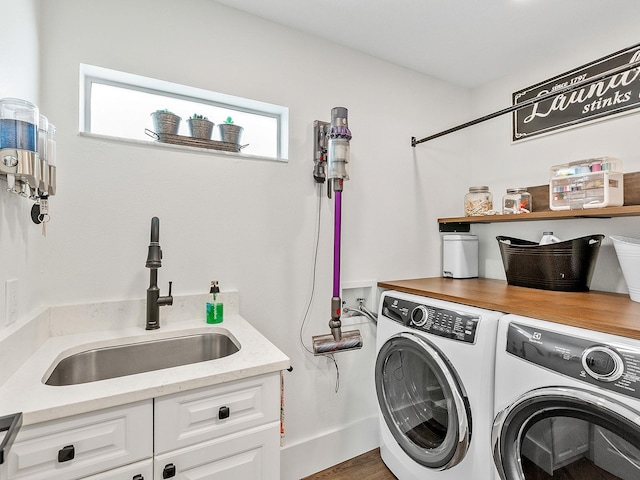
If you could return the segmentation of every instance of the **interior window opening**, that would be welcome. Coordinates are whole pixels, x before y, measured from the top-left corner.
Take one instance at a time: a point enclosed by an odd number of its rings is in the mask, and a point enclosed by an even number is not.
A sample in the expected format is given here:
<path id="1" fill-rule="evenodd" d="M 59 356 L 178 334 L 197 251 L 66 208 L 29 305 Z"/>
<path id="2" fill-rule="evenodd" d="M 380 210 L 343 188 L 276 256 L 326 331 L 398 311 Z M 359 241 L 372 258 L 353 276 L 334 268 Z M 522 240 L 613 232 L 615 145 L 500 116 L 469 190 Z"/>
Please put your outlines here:
<path id="1" fill-rule="evenodd" d="M 80 131 L 122 139 L 155 142 L 158 138 L 153 123 L 151 113 L 158 111 L 169 111 L 181 118 L 176 134 L 187 143 L 191 136 L 187 121 L 190 117 L 205 118 L 214 123 L 211 137 L 205 140 L 227 141 L 219 135 L 218 125 L 228 123 L 242 127 L 237 149 L 243 154 L 285 160 L 287 156 L 288 108 L 181 85 L 88 65 L 81 65 Z M 214 154 L 216 146 L 209 142 Z"/>

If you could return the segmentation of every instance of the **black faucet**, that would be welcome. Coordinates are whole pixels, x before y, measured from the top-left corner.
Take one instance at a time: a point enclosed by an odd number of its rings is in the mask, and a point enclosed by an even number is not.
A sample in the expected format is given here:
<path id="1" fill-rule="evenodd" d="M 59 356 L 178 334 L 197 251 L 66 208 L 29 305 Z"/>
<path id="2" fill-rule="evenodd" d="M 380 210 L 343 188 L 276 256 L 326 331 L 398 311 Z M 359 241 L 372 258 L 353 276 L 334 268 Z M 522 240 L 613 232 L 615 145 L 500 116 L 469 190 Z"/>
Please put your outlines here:
<path id="1" fill-rule="evenodd" d="M 173 298 L 171 294 L 172 286 L 172 282 L 169 282 L 169 295 L 164 297 L 160 296 L 160 290 L 157 285 L 157 269 L 161 267 L 162 251 L 159 244 L 159 218 L 153 217 L 151 221 L 151 234 L 150 243 L 148 249 L 148 255 L 146 263 L 146 267 L 150 269 L 150 284 L 147 290 L 146 315 L 146 329 L 151 330 L 160 328 L 159 317 L 159 306 L 173 305 Z"/>

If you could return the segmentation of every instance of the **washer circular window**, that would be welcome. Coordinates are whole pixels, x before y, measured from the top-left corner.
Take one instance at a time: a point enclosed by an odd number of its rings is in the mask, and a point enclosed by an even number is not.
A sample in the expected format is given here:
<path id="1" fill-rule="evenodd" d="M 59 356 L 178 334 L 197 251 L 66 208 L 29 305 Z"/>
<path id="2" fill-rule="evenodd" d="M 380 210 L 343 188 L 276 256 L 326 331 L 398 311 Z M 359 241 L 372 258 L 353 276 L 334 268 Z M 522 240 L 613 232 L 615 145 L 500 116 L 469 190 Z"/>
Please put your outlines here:
<path id="1" fill-rule="evenodd" d="M 576 388 L 548 387 L 531 391 L 520 398 L 496 417 L 493 434 L 493 444 L 494 460 L 501 479 L 511 480 L 546 479 L 610 479 L 637 480 L 640 476 L 640 413 L 606 396 Z"/>
<path id="2" fill-rule="evenodd" d="M 394 438 L 407 455 L 423 466 L 441 470 L 449 468 L 460 462 L 468 450 L 471 434 L 471 414 L 466 393 L 453 367 L 437 347 L 423 337 L 410 333 L 401 333 L 388 339 L 380 349 L 376 362 L 375 381 L 378 400 L 384 420 Z"/>

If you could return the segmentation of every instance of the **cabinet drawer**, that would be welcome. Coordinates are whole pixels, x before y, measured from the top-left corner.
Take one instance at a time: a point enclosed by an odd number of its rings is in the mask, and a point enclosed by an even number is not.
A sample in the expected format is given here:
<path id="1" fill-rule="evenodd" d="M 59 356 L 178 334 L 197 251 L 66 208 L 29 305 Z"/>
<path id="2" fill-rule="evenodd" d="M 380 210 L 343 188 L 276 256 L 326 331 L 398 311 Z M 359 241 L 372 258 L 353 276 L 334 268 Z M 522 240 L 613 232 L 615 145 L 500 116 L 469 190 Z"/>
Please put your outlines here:
<path id="1" fill-rule="evenodd" d="M 212 480 L 226 480 L 230 479 L 245 480 L 279 480 L 280 476 L 279 445 L 279 422 L 273 422 L 243 432 L 235 433 L 223 438 L 213 440 L 172 452 L 157 456 L 154 460 L 154 480 L 161 480 L 168 478 L 179 480 L 205 479 Z"/>
<path id="2" fill-rule="evenodd" d="M 153 480 L 153 462 L 151 458 L 149 459 L 129 465 L 111 470 L 93 476 L 87 477 L 83 480 Z"/>
<path id="3" fill-rule="evenodd" d="M 155 399 L 155 415 L 154 419 L 155 439 L 155 453 L 161 453 L 195 444 L 255 426 L 278 420 L 280 415 L 279 394 L 280 385 L 279 374 L 275 373 L 223 384 L 168 396 Z"/>
<path id="4" fill-rule="evenodd" d="M 125 406 L 117 407 L 24 427 L 20 431 L 8 456 L 8 476 L 10 480 L 70 480 L 81 478 L 151 457 L 153 453 L 153 406 L 151 400 Z"/>

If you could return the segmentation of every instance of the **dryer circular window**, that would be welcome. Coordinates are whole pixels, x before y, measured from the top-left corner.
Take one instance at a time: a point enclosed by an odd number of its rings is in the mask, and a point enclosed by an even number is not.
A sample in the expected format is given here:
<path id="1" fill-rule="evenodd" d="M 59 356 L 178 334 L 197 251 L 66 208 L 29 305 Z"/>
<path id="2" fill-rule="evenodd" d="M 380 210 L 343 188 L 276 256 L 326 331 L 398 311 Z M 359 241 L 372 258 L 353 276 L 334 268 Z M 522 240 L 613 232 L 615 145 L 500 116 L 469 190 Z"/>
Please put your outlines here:
<path id="1" fill-rule="evenodd" d="M 381 413 L 391 433 L 402 450 L 413 460 L 426 467 L 441 470 L 454 466 L 463 459 L 469 447 L 472 421 L 468 398 L 455 369 L 437 347 L 425 338 L 414 334 L 403 332 L 389 338 L 380 348 L 376 362 L 375 377 L 376 390 Z"/>
<path id="2" fill-rule="evenodd" d="M 584 478 L 607 478 L 636 479 L 640 477 L 640 413 L 611 398 L 582 389 L 562 387 L 549 387 L 532 390 L 497 415 L 494 425 L 492 441 L 495 462 L 500 478 L 508 480 L 524 480 L 530 478 L 568 478 L 564 472 L 556 473 L 567 465 L 572 464 L 571 474 Z"/>

